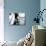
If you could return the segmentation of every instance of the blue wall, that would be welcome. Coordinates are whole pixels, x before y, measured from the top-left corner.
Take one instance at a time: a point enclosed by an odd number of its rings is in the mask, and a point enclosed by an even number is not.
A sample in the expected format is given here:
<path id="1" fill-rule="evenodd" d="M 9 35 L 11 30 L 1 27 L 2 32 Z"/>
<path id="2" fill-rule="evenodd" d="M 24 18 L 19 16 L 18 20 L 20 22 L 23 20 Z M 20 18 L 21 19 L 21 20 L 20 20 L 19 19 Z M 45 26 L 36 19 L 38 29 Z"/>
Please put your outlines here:
<path id="1" fill-rule="evenodd" d="M 35 14 L 38 10 L 39 12 L 40 6 L 40 0 L 4 0 L 4 30 L 5 34 L 4 32 L 5 38 L 5 40 L 10 41 L 17 41 L 21 38 L 25 36 L 32 28 L 32 25 L 35 23 L 33 21 L 34 17 L 38 16 Z M 26 25 L 22 26 L 13 26 L 9 25 L 9 21 L 8 18 L 10 10 L 12 12 L 24 12 L 26 15 Z"/>
<path id="2" fill-rule="evenodd" d="M 42 17 L 43 17 L 43 21 L 44 22 L 40 21 L 40 25 L 45 26 L 46 28 L 46 11 L 44 11 Z M 41 0 L 40 3 L 40 10 L 43 11 L 41 10 L 46 9 L 46 0 Z"/>

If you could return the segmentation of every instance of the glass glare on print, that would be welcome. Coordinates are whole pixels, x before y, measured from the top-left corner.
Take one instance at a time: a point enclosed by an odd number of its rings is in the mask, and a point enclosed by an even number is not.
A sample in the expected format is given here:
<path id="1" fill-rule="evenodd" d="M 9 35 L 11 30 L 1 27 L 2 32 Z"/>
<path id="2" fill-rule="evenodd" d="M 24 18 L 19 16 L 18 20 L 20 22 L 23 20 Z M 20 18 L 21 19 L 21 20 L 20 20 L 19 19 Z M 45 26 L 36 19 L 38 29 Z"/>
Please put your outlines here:
<path id="1" fill-rule="evenodd" d="M 14 25 L 25 25 L 25 13 L 9 13 L 9 24 Z"/>

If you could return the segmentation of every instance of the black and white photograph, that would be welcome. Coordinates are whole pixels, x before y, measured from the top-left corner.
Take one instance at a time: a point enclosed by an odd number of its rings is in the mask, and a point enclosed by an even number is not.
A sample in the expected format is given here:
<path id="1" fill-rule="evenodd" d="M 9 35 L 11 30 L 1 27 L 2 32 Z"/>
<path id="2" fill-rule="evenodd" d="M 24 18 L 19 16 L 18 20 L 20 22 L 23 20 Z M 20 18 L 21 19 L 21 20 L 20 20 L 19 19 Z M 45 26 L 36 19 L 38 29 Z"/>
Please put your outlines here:
<path id="1" fill-rule="evenodd" d="M 25 25 L 25 13 L 9 13 L 9 24 L 12 25 Z"/>

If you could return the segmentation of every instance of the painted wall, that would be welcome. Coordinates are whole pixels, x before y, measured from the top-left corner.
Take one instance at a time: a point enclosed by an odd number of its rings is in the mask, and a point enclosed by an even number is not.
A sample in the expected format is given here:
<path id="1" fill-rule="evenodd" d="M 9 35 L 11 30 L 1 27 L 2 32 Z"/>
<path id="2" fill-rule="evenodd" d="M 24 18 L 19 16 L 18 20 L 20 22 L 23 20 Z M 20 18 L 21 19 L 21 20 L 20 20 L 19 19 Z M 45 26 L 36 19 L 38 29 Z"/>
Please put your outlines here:
<path id="1" fill-rule="evenodd" d="M 21 38 L 25 36 L 30 30 L 31 32 L 32 26 L 32 25 L 36 23 L 33 22 L 34 17 L 38 16 L 36 15 L 36 11 L 37 13 L 40 9 L 40 0 L 4 0 L 4 30 L 5 40 L 10 41 L 17 41 Z M 22 26 L 13 26 L 9 25 L 9 19 L 8 21 L 9 12 L 24 12 L 26 16 L 26 25 Z"/>
<path id="2" fill-rule="evenodd" d="M 46 9 L 46 0 L 41 0 L 40 3 L 40 7 L 41 11 L 44 9 Z M 42 16 L 44 20 L 43 23 L 41 20 L 40 25 L 46 26 L 46 19 L 45 21 L 46 17 L 46 11 L 44 11 Z"/>

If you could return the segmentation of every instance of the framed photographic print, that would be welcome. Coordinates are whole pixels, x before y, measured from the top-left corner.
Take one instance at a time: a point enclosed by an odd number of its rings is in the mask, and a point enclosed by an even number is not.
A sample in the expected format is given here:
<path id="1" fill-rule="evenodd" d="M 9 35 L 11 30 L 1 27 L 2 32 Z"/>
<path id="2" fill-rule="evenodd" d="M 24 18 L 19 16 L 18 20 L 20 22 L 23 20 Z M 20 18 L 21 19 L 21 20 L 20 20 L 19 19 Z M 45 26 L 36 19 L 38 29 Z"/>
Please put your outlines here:
<path id="1" fill-rule="evenodd" d="M 26 17 L 25 19 L 25 13 L 9 13 L 9 24 L 12 25 L 25 25 L 26 22 L 25 21 Z"/>

